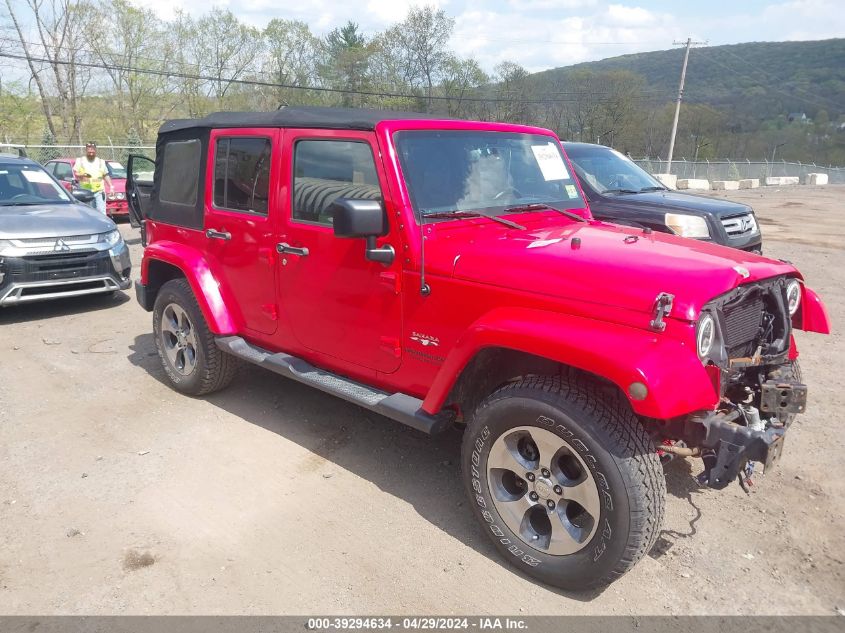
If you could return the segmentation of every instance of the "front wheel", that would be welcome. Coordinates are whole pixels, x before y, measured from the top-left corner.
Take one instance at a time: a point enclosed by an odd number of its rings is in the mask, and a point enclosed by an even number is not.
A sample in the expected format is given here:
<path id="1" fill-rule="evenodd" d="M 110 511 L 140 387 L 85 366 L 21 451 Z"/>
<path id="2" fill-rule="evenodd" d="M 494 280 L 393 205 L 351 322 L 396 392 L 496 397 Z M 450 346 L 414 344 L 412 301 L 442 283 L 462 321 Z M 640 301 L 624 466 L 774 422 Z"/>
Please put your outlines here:
<path id="1" fill-rule="evenodd" d="M 237 358 L 225 353 L 215 346 L 214 339 L 190 286 L 185 279 L 176 279 L 164 283 L 157 295 L 153 312 L 153 326 L 156 348 L 169 382 L 176 390 L 194 396 L 205 395 L 224 388 L 232 381 L 239 364 Z"/>
<path id="2" fill-rule="evenodd" d="M 652 546 L 658 534 L 664 510 L 665 481 L 660 461 L 649 437 L 624 400 L 589 383 L 555 377 L 530 377 L 498 389 L 480 405 L 467 427 L 462 450 L 463 475 L 474 512 L 502 555 L 522 571 L 551 585 L 570 590 L 581 590 L 608 584 L 629 570 Z"/>

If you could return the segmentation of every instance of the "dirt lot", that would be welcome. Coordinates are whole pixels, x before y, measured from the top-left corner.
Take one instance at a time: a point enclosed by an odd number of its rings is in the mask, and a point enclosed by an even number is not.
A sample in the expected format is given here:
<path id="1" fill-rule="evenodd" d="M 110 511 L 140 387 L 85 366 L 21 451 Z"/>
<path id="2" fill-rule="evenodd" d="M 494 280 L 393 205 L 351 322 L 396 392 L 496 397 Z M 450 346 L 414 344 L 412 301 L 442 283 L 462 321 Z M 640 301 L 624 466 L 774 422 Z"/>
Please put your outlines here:
<path id="1" fill-rule="evenodd" d="M 729 195 L 754 205 L 764 229 L 767 254 L 793 261 L 826 301 L 837 333 L 830 337 L 798 333 L 805 378 L 811 389 L 810 411 L 790 431 L 780 469 L 759 479 L 750 497 L 733 485 L 721 492 L 699 488 L 694 479 L 701 462 L 673 462 L 667 471 L 668 513 L 659 544 L 632 572 L 602 593 L 568 594 L 537 585 L 503 564 L 471 517 L 458 481 L 458 435 L 431 439 L 358 408 L 257 369 L 247 369 L 229 390 L 200 401 L 181 396 L 165 386 L 151 336 L 151 318 L 128 296 L 36 305 L 0 313 L 0 614 L 101 613 L 134 614 L 243 613 L 266 614 L 386 613 L 645 614 L 832 614 L 845 607 L 845 480 L 842 451 L 845 296 L 845 187 L 760 189 Z M 133 263 L 141 261 L 136 235 L 125 224 L 121 229 L 133 242 Z"/>

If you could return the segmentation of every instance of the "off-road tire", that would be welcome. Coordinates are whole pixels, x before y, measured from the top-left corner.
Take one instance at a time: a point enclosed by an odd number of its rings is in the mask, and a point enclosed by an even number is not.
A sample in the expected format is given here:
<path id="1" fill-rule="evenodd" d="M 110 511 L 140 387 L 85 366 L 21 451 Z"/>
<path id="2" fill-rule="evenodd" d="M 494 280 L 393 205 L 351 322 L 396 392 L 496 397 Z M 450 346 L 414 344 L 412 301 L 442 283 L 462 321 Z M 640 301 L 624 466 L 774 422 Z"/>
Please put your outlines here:
<path id="1" fill-rule="evenodd" d="M 153 311 L 153 331 L 156 348 L 169 383 L 176 390 L 192 396 L 202 396 L 222 389 L 229 385 L 235 376 L 240 363 L 238 358 L 225 353 L 216 346 L 214 339 L 190 286 L 185 279 L 175 279 L 165 283 L 158 292 Z M 189 375 L 182 375 L 171 365 L 162 346 L 162 316 L 165 309 L 169 304 L 177 304 L 190 318 L 196 339 L 196 366 Z"/>
<path id="2" fill-rule="evenodd" d="M 568 590 L 584 590 L 609 584 L 631 569 L 654 545 L 663 519 L 665 498 L 665 476 L 653 443 L 623 397 L 610 394 L 594 383 L 574 378 L 534 376 L 501 387 L 479 405 L 468 424 L 462 446 L 462 475 L 474 514 L 505 559 L 523 572 L 548 584 Z M 588 466 L 599 492 L 600 514 L 595 531 L 576 553 L 554 556 L 538 550 L 508 528 L 495 505 L 487 475 L 487 463 L 491 448 L 498 437 L 516 427 L 538 427 L 552 432 L 573 447 Z"/>

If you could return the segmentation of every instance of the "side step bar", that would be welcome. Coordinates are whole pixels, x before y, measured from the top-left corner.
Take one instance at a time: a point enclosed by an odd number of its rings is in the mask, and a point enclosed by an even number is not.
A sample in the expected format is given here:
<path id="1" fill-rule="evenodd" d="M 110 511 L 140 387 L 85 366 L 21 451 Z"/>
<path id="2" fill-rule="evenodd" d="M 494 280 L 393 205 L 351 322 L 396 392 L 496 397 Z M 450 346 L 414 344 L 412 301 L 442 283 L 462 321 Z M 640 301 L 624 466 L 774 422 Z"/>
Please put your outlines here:
<path id="1" fill-rule="evenodd" d="M 274 353 L 251 344 L 239 336 L 217 337 L 214 341 L 221 350 L 286 377 L 311 386 L 426 433 L 433 435 L 443 431 L 451 424 L 452 417 L 448 411 L 434 415 L 428 414 L 421 409 L 422 400 L 402 393 L 389 393 L 378 390 L 349 379 L 317 368 L 302 359 L 283 353 Z"/>

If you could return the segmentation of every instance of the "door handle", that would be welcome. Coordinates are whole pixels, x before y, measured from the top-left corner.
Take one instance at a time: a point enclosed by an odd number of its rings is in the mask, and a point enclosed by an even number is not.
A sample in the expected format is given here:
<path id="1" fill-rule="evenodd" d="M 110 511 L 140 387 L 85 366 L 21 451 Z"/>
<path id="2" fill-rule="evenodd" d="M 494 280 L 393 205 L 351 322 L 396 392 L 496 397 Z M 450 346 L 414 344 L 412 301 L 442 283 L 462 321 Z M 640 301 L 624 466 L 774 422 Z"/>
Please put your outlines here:
<path id="1" fill-rule="evenodd" d="M 276 247 L 277 252 L 281 254 L 288 254 L 300 256 L 309 256 L 309 249 L 306 247 L 295 247 L 283 242 L 277 244 Z"/>
<path id="2" fill-rule="evenodd" d="M 227 241 L 231 239 L 231 233 L 224 231 L 219 231 L 210 228 L 206 230 L 205 234 L 207 238 L 214 239 L 226 240 Z"/>

